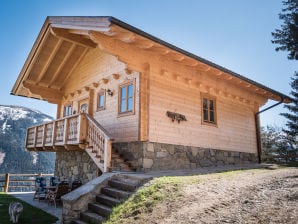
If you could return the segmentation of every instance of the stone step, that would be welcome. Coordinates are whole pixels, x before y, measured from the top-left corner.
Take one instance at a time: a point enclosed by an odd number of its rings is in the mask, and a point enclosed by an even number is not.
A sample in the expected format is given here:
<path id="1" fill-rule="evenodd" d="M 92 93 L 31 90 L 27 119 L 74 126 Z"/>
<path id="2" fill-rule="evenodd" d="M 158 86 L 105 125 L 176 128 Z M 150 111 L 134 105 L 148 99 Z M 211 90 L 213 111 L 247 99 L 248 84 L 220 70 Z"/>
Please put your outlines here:
<path id="1" fill-rule="evenodd" d="M 105 205 L 112 207 L 113 207 L 121 203 L 121 201 L 115 198 L 107 196 L 108 195 L 101 194 L 99 195 L 97 195 L 96 198 L 96 202 L 98 202 Z"/>
<path id="2" fill-rule="evenodd" d="M 93 212 L 87 211 L 86 212 L 82 212 L 80 215 L 80 219 L 83 221 L 87 222 L 88 223 L 100 224 L 104 222 L 106 219 L 102 216 L 100 216 L 100 215 Z"/>
<path id="3" fill-rule="evenodd" d="M 111 167 L 109 167 L 109 172 L 120 171 L 129 172 L 133 172 L 136 170 L 129 168 L 124 168 L 113 166 Z"/>
<path id="4" fill-rule="evenodd" d="M 98 214 L 105 217 L 108 217 L 112 211 L 112 208 L 105 205 L 104 205 L 97 203 L 90 203 L 89 202 L 88 207 L 89 210 Z"/>
<path id="5" fill-rule="evenodd" d="M 124 199 L 128 198 L 131 194 L 132 193 L 120 190 L 110 187 L 105 187 L 101 189 L 101 193 L 114 198 L 119 199 Z"/>
<path id="6" fill-rule="evenodd" d="M 74 220 L 70 223 L 73 224 L 88 224 L 88 223 L 81 220 Z"/>
<path id="7" fill-rule="evenodd" d="M 136 190 L 137 186 L 138 185 L 127 182 L 119 180 L 113 179 L 108 181 L 108 185 L 119 190 L 127 191 L 132 192 L 134 192 Z"/>

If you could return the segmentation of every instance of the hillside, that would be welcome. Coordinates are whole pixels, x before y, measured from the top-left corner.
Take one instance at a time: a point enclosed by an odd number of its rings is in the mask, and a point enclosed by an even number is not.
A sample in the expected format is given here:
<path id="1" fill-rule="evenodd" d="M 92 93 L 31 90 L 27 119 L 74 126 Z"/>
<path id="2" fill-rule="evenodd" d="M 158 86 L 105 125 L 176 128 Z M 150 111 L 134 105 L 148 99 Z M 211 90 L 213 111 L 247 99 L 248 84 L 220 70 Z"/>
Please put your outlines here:
<path id="1" fill-rule="evenodd" d="M 180 176 L 174 176 L 156 177 L 139 189 L 135 194 L 122 204 L 115 208 L 108 219 L 105 223 L 108 224 L 120 223 L 125 224 L 153 224 L 160 223 L 167 224 L 177 223 L 181 224 L 214 223 L 218 224 L 225 223 L 261 223 L 284 224 L 296 224 L 298 219 L 298 210 L 297 206 L 298 198 L 298 187 L 297 183 L 298 175 L 298 167 L 286 167 L 270 166 L 269 169 L 258 169 L 242 170 L 208 174 L 195 175 L 193 172 L 188 175 Z"/>
<path id="2" fill-rule="evenodd" d="M 24 148 L 26 133 L 28 127 L 32 126 L 52 120 L 53 118 L 49 116 L 38 111 L 33 110 L 25 107 L 17 106 L 12 106 L 0 105 L 0 173 L 53 173 L 54 169 L 55 157 L 55 153 L 43 152 L 29 152 Z"/>

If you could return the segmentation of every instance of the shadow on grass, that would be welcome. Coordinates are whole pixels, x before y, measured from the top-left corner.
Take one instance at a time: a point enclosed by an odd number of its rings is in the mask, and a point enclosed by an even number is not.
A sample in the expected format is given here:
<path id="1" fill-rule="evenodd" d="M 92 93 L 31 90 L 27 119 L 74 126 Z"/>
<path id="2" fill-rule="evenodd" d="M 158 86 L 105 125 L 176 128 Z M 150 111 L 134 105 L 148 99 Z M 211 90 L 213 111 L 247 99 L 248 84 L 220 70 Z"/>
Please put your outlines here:
<path id="1" fill-rule="evenodd" d="M 8 195 L 4 193 L 0 193 L 0 223 L 3 224 L 11 224 L 10 219 L 8 212 L 9 204 L 12 202 L 21 202 L 23 205 L 24 209 L 22 213 L 19 218 L 19 223 L 26 224 L 40 224 L 38 223 L 47 224 L 51 224 L 55 223 L 58 219 L 58 218 L 47 213 L 40 209 L 30 205 L 25 202 L 10 195 Z"/>

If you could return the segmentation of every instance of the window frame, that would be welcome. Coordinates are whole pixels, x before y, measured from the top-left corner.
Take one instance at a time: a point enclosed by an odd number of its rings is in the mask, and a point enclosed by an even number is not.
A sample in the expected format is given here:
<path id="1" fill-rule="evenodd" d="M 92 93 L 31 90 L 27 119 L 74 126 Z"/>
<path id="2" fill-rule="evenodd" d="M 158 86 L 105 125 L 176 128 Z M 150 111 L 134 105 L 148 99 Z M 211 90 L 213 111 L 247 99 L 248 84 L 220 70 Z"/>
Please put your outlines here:
<path id="1" fill-rule="evenodd" d="M 217 106 L 216 97 L 210 95 L 204 94 L 202 94 L 201 97 L 201 115 L 202 119 L 201 120 L 202 124 L 206 125 L 215 126 L 217 127 L 218 122 L 217 121 Z M 207 101 L 207 110 L 208 120 L 205 120 L 204 117 L 204 110 L 205 112 L 204 105 L 204 99 L 208 100 Z M 211 111 L 213 111 L 214 121 L 211 121 L 210 118 Z M 210 101 L 213 101 L 213 110 L 210 110 Z"/>
<path id="2" fill-rule="evenodd" d="M 96 105 L 97 111 L 101 111 L 106 109 L 106 91 L 104 90 L 102 90 L 98 92 L 97 95 L 97 107 Z M 104 100 L 103 105 L 101 108 L 99 104 L 100 104 L 100 96 L 104 96 Z"/>
<path id="3" fill-rule="evenodd" d="M 122 116 L 131 115 L 135 114 L 135 94 L 136 84 L 135 80 L 131 80 L 126 82 L 125 82 L 119 85 L 118 92 L 118 116 Z M 132 110 L 127 110 L 128 104 L 128 98 L 129 100 L 128 93 L 128 86 L 129 86 L 131 85 L 133 86 L 132 101 Z M 122 100 L 122 88 L 125 87 L 126 87 L 126 111 L 121 112 Z"/>
<path id="4" fill-rule="evenodd" d="M 82 113 L 81 108 L 81 107 L 83 104 L 87 104 L 87 111 L 86 111 L 83 113 L 89 114 L 90 100 L 90 98 L 88 97 L 83 99 L 82 99 L 78 101 L 78 113 Z"/>
<path id="5" fill-rule="evenodd" d="M 71 116 L 73 113 L 73 104 L 71 103 L 67 103 L 69 104 L 64 104 L 63 107 L 63 117 Z M 71 113 L 68 115 L 66 115 L 66 108 L 71 108 Z"/>

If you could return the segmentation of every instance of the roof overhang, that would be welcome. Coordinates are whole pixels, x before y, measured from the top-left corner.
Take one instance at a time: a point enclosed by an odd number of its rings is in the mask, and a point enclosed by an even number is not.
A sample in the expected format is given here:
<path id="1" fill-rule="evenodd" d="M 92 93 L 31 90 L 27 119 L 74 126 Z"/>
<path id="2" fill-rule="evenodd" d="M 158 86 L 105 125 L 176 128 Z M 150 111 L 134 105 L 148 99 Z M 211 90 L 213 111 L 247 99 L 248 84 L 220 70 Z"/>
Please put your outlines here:
<path id="1" fill-rule="evenodd" d="M 22 69 L 14 86 L 11 93 L 17 95 L 45 100 L 55 103 L 59 103 L 63 96 L 63 87 L 76 67 L 89 50 L 97 47 L 98 43 L 94 39 L 94 34 L 99 33 L 112 40 L 120 41 L 125 44 L 132 44 L 139 49 L 155 52 L 163 55 L 177 63 L 199 70 L 207 71 L 211 75 L 225 77 L 226 80 L 235 84 L 242 86 L 263 96 L 267 99 L 288 103 L 292 101 L 290 97 L 272 89 L 216 64 L 205 59 L 190 53 L 140 30 L 113 17 L 47 17 L 45 22 Z"/>

